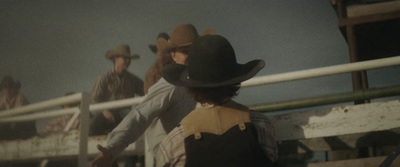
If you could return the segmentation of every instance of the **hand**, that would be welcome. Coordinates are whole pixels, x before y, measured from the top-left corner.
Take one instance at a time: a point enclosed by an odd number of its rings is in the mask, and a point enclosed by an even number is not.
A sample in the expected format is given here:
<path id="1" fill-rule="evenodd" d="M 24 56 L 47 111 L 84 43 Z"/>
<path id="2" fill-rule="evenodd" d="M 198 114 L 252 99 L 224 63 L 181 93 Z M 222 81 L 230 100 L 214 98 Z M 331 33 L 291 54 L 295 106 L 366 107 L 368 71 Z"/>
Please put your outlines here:
<path id="1" fill-rule="evenodd" d="M 104 117 L 105 117 L 105 119 L 111 123 L 115 123 L 115 119 L 110 110 L 105 110 L 102 112 Z"/>
<path id="2" fill-rule="evenodd" d="M 91 161 L 90 166 L 91 167 L 111 167 L 112 165 L 112 160 L 113 162 L 112 156 L 110 152 L 107 148 L 101 146 L 98 143 L 97 148 L 100 152 L 100 153 L 95 159 Z"/>

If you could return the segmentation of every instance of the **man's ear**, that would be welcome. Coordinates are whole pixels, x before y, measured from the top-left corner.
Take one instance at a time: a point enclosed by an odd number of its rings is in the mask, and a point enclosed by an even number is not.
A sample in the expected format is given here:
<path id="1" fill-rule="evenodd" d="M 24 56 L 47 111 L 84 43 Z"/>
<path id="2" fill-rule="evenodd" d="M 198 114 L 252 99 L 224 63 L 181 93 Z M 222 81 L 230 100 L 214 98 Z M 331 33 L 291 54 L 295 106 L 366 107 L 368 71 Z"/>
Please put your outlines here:
<path id="1" fill-rule="evenodd" d="M 176 62 L 175 57 L 175 52 L 174 51 L 170 51 L 170 55 L 173 61 Z"/>

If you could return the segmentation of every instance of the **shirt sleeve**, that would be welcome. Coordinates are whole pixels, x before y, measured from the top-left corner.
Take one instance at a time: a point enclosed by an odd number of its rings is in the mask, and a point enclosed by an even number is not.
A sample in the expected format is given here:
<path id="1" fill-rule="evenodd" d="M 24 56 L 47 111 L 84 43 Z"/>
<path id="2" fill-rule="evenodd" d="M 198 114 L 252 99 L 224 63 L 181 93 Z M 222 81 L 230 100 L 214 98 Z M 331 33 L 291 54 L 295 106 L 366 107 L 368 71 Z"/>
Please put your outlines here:
<path id="1" fill-rule="evenodd" d="M 174 128 L 168 135 L 164 141 L 160 144 L 157 155 L 156 156 L 156 160 L 157 166 L 172 167 L 180 166 L 184 166 L 186 161 L 186 157 L 184 143 L 184 129 L 180 126 L 175 128 Z"/>
<path id="2" fill-rule="evenodd" d="M 122 151 L 130 144 L 136 141 L 144 132 L 154 118 L 156 117 L 168 107 L 171 96 L 175 88 L 174 86 L 166 82 L 164 83 L 154 85 L 154 89 L 150 89 L 148 94 L 143 101 L 143 102 L 133 109 L 131 111 L 122 121 L 108 136 L 108 141 L 107 148 L 109 148 L 113 156 L 117 155 Z"/>
<path id="3" fill-rule="evenodd" d="M 94 103 L 98 103 L 106 101 L 105 97 L 109 97 L 110 95 L 108 91 L 107 93 L 106 81 L 106 77 L 105 79 L 104 75 L 97 80 L 92 89 L 91 95 L 92 94 L 91 98 L 91 102 Z"/>

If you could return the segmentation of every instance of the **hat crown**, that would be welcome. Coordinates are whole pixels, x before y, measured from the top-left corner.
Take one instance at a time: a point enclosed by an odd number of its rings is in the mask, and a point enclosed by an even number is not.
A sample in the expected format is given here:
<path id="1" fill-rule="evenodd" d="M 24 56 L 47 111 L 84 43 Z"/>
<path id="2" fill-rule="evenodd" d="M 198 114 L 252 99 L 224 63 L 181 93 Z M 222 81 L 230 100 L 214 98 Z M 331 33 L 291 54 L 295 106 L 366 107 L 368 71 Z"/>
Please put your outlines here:
<path id="1" fill-rule="evenodd" d="M 130 47 L 128 45 L 122 44 L 124 45 L 119 45 L 114 49 L 115 53 L 120 53 L 122 55 L 130 55 L 131 51 L 130 53 Z"/>
<path id="2" fill-rule="evenodd" d="M 198 33 L 195 27 L 191 24 L 182 24 L 175 27 L 171 34 L 170 39 L 171 44 L 172 44 L 176 47 L 181 47 L 191 45 L 193 41 L 199 37 Z"/>
<path id="3" fill-rule="evenodd" d="M 158 38 L 156 41 L 156 46 L 157 50 L 162 51 L 166 50 L 166 49 L 168 46 L 168 41 L 164 38 Z"/>
<path id="4" fill-rule="evenodd" d="M 167 40 L 171 39 L 170 38 L 169 36 L 166 32 L 162 32 L 158 34 L 157 39 L 159 38 L 163 38 Z"/>
<path id="5" fill-rule="evenodd" d="M 126 44 L 122 44 L 115 47 L 117 48 L 113 49 L 112 49 L 106 52 L 106 58 L 107 58 L 111 60 L 115 57 L 117 56 L 121 56 L 129 58 L 138 58 L 141 56 L 134 54 L 136 55 L 131 55 L 130 47 Z"/>
<path id="6" fill-rule="evenodd" d="M 237 63 L 235 53 L 233 48 L 226 38 L 218 35 L 209 35 L 201 37 L 193 43 L 187 61 L 188 78 L 191 79 L 205 82 L 206 83 L 220 82 L 233 77 L 236 73 L 237 69 L 236 67 Z"/>
<path id="7" fill-rule="evenodd" d="M 203 36 L 208 35 L 216 35 L 216 31 L 214 29 L 210 28 L 206 29 L 203 33 Z"/>
<path id="8" fill-rule="evenodd" d="M 160 32 L 162 33 L 159 33 L 156 39 L 156 45 L 149 45 L 150 50 L 154 53 L 157 53 L 157 50 L 161 50 L 162 51 L 166 49 L 168 44 L 168 40 L 170 39 L 169 35 L 165 32 Z M 161 40 L 164 39 L 165 41 L 166 42 L 162 41 L 164 42 L 159 42 L 159 40 Z"/>

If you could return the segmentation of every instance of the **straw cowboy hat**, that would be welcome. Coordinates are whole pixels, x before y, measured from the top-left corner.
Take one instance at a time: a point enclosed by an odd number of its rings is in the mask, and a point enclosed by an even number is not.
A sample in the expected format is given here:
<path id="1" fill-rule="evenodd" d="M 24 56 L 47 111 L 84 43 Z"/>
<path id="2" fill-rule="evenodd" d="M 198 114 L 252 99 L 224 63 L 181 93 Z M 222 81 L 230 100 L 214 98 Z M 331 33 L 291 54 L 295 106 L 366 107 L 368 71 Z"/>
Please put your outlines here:
<path id="1" fill-rule="evenodd" d="M 216 31 L 214 29 L 210 28 L 207 29 L 203 32 L 202 36 L 209 35 L 216 35 Z"/>
<path id="2" fill-rule="evenodd" d="M 21 88 L 21 83 L 18 81 L 14 81 L 14 79 L 10 76 L 5 76 L 5 78 L 4 76 L 0 85 L 0 87 L 1 89 L 6 88 L 13 88 L 17 89 L 17 90 Z"/>
<path id="3" fill-rule="evenodd" d="M 162 74 L 166 81 L 167 81 L 174 85 L 189 87 L 217 87 L 238 84 L 252 77 L 260 70 L 264 67 L 265 63 L 261 60 L 254 60 L 244 64 L 238 64 L 236 61 L 236 57 L 233 49 L 230 43 L 224 37 L 217 35 L 207 35 L 201 37 L 193 42 L 187 60 L 187 65 L 171 64 L 163 68 Z"/>
<path id="4" fill-rule="evenodd" d="M 167 42 L 166 44 L 164 41 L 168 41 L 170 39 L 168 34 L 164 32 L 160 33 L 159 33 L 156 40 L 156 44 L 155 45 L 153 44 L 154 45 L 149 45 L 150 50 L 154 53 L 157 53 L 157 50 L 161 50 L 166 48 L 166 46 Z M 165 40 L 162 40 L 163 39 Z"/>
<path id="5" fill-rule="evenodd" d="M 136 54 L 132 55 L 131 56 L 130 48 L 129 46 L 125 44 L 121 44 L 121 45 L 116 46 L 116 48 L 108 51 L 106 53 L 106 58 L 112 60 L 114 57 L 119 56 L 125 57 L 133 59 L 136 59 L 140 57 L 140 56 Z"/>
<path id="6" fill-rule="evenodd" d="M 171 34 L 171 37 L 168 44 L 167 48 L 168 50 L 180 47 L 183 47 L 191 45 L 193 41 L 199 37 L 198 33 L 195 27 L 191 24 L 180 24 L 175 27 Z"/>

